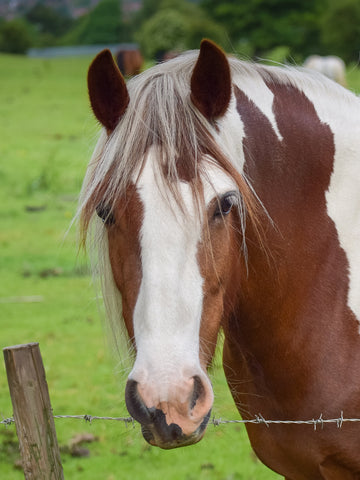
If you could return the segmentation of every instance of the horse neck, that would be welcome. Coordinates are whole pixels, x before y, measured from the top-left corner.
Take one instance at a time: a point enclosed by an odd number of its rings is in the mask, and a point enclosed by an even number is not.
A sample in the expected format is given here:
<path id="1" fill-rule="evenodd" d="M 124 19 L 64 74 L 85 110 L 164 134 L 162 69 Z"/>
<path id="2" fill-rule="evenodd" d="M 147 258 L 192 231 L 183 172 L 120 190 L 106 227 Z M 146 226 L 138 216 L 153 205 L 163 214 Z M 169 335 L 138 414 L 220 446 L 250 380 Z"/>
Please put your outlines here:
<path id="1" fill-rule="evenodd" d="M 347 352 L 359 347 L 359 324 L 348 305 L 349 279 L 349 262 L 340 244 L 335 224 L 328 215 L 326 197 L 334 164 L 335 149 L 333 130 L 320 120 L 314 106 L 302 92 L 284 85 L 270 86 L 274 95 L 273 108 L 277 131 L 266 116 L 240 89 L 236 90 L 237 109 L 244 125 L 243 149 L 245 158 L 244 170 L 267 212 L 262 217 L 264 247 L 260 246 L 256 233 L 250 223 L 247 228 L 248 259 L 247 274 L 244 265 L 236 274 L 236 300 L 232 299 L 225 323 L 226 347 L 228 351 L 254 358 L 268 379 L 278 385 L 288 380 L 286 368 L 290 366 L 293 376 L 301 376 L 313 365 L 321 366 L 323 376 L 332 369 L 345 378 L 345 369 L 351 370 L 349 361 L 340 366 L 336 363 L 339 358 L 348 357 Z M 353 364 L 359 365 L 359 355 L 352 355 Z M 286 367 L 279 372 L 279 365 Z"/>

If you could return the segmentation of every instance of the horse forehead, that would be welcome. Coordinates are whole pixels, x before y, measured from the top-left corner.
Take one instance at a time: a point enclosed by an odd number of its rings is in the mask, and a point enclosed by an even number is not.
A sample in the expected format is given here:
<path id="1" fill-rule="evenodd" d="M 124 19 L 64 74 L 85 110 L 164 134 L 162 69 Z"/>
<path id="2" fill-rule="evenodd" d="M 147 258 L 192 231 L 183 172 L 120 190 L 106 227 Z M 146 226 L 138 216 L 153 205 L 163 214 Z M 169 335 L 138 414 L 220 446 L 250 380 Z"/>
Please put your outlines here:
<path id="1" fill-rule="evenodd" d="M 136 181 L 137 189 L 146 211 L 155 209 L 158 213 L 167 211 L 173 213 L 174 219 L 185 213 L 190 215 L 197 211 L 193 191 L 191 186 L 188 182 L 180 180 L 177 186 L 178 192 L 180 196 L 179 200 L 185 208 L 181 208 L 170 191 L 171 185 L 161 178 L 160 170 L 162 167 L 158 161 L 159 150 L 152 146 L 145 160 L 143 168 Z M 235 181 L 221 168 L 211 159 L 207 158 L 202 160 L 207 163 L 199 175 L 199 182 L 201 182 L 203 188 L 205 205 L 207 207 L 214 198 L 220 196 L 228 191 L 237 189 Z"/>
<path id="2" fill-rule="evenodd" d="M 215 165 L 210 163 L 207 167 L 202 179 L 203 183 L 205 204 L 208 205 L 214 197 L 218 197 L 227 192 L 233 190 L 237 190 L 237 186 L 235 181 L 226 173 L 220 168 Z"/>

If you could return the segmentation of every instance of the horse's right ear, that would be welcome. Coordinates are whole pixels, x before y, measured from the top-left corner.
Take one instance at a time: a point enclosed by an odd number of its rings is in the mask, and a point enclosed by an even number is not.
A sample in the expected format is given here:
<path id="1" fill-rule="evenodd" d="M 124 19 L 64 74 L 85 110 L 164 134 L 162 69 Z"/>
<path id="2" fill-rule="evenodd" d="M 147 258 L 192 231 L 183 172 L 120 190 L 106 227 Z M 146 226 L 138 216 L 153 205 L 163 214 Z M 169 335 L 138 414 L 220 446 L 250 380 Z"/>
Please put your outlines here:
<path id="1" fill-rule="evenodd" d="M 110 50 L 106 49 L 99 53 L 90 65 L 87 78 L 89 95 L 92 109 L 96 117 L 107 130 L 109 134 L 114 130 L 120 118 L 124 114 L 129 102 L 129 97 L 125 81 L 120 71 L 114 61 Z"/>

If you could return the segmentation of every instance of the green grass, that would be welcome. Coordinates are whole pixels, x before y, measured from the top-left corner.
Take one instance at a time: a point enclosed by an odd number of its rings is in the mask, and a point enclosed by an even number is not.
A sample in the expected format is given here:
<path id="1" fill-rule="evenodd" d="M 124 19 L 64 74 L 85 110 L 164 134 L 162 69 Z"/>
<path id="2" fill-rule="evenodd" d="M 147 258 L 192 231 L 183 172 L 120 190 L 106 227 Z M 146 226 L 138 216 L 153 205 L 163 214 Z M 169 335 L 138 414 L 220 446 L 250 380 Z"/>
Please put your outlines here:
<path id="1" fill-rule="evenodd" d="M 90 58 L 42 60 L 0 55 L 0 185 L 0 250 L 0 347 L 35 341 L 40 342 L 54 414 L 87 414 L 103 416 L 127 416 L 123 398 L 126 372 L 120 370 L 105 341 L 94 292 L 84 259 L 78 257 L 75 228 L 65 235 L 76 209 L 76 200 L 90 155 L 94 146 L 98 129 L 88 107 L 85 78 Z M 268 480 L 279 478 L 256 460 L 251 451 L 244 428 L 238 425 L 210 426 L 203 440 L 198 445 L 170 451 L 149 447 L 142 438 L 139 426 L 132 427 L 116 422 L 95 421 L 91 424 L 76 420 L 55 420 L 58 437 L 61 446 L 65 478 L 74 480 L 131 478 L 149 480 L 162 478 L 188 480 Z M 19 456 L 14 426 L 0 426 L 0 477 L 9 480 L 23 479 L 23 473 L 13 465 Z M 227 387 L 221 368 L 216 367 L 212 378 L 216 395 L 214 413 L 216 417 L 234 419 L 239 418 Z M 87 446 L 90 452 L 89 457 L 75 458 L 65 451 L 75 433 L 91 432 L 98 439 Z M 0 364 L 0 415 L 6 418 L 13 415 L 3 362 Z M 355 90 L 360 83 L 359 70 L 353 69 L 348 83 Z M 42 302 L 26 303 L 19 301 L 26 296 L 41 296 Z"/>

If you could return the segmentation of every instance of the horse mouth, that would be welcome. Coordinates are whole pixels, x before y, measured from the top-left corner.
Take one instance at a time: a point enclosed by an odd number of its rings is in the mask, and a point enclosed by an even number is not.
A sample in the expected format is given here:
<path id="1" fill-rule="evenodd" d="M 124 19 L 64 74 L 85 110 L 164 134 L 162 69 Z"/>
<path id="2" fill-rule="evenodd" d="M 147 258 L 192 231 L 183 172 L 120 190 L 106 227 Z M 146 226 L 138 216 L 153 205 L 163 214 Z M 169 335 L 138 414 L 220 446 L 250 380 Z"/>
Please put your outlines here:
<path id="1" fill-rule="evenodd" d="M 203 437 L 211 414 L 211 409 L 203 420 L 201 424 L 192 434 L 188 435 L 183 434 L 182 429 L 175 423 L 169 425 L 157 422 L 141 426 L 143 437 L 150 445 L 159 447 L 163 449 L 172 449 L 192 445 L 200 441 Z"/>

